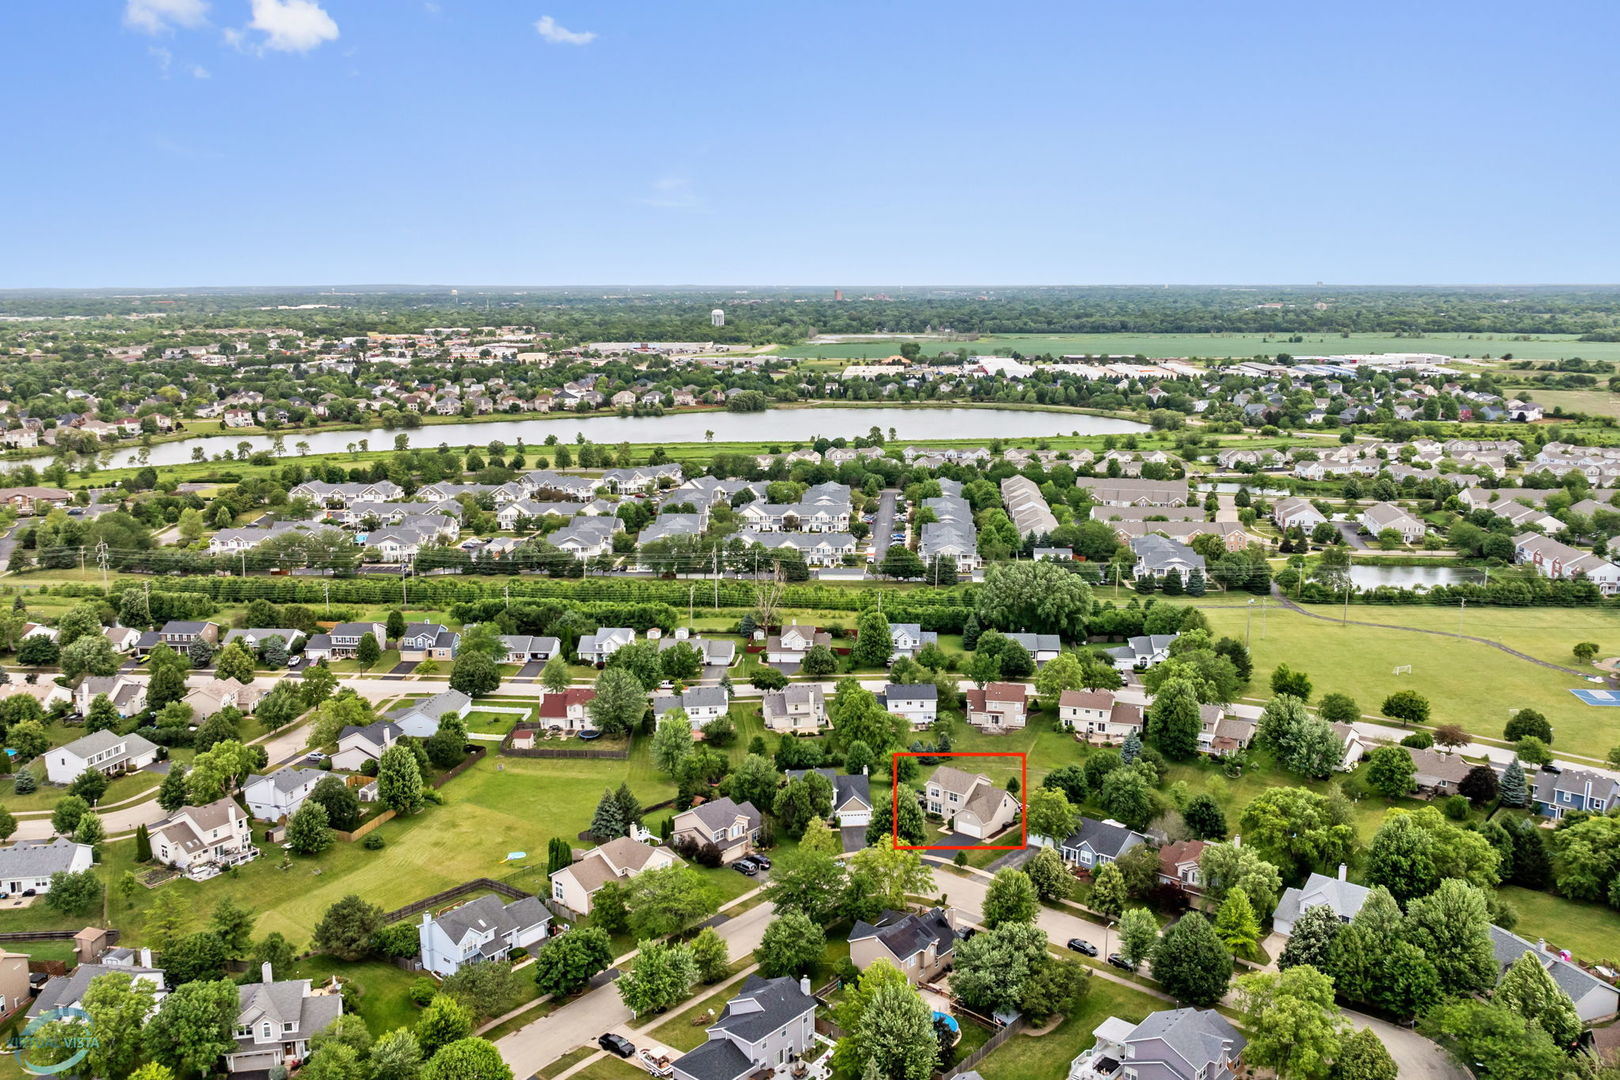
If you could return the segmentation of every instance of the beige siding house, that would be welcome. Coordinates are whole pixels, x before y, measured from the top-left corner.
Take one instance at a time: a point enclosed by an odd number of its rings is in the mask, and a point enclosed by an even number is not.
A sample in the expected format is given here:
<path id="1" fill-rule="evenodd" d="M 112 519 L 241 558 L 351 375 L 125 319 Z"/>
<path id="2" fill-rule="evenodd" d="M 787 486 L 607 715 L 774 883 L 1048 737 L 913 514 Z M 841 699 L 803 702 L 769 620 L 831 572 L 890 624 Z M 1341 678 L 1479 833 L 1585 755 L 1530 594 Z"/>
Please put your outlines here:
<path id="1" fill-rule="evenodd" d="M 667 849 L 622 836 L 590 850 L 575 862 L 551 875 L 552 899 L 583 916 L 590 913 L 594 894 L 609 881 L 623 881 L 645 871 L 682 864 L 683 860 Z"/>

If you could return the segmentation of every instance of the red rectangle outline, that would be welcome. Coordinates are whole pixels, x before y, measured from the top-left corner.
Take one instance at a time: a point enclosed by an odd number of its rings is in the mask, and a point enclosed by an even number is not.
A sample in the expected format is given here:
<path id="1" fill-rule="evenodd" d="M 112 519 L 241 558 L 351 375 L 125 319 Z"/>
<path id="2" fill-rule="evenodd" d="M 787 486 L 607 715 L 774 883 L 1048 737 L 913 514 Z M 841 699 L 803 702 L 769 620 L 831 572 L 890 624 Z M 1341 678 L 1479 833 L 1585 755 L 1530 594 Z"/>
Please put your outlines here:
<path id="1" fill-rule="evenodd" d="M 891 752 L 892 785 L 891 840 L 895 850 L 917 851 L 1022 850 L 1027 846 L 1027 753 L 1023 752 Z M 898 759 L 902 757 L 925 758 L 1014 757 L 1020 759 L 1020 842 L 1016 845 L 902 845 L 898 843 Z"/>

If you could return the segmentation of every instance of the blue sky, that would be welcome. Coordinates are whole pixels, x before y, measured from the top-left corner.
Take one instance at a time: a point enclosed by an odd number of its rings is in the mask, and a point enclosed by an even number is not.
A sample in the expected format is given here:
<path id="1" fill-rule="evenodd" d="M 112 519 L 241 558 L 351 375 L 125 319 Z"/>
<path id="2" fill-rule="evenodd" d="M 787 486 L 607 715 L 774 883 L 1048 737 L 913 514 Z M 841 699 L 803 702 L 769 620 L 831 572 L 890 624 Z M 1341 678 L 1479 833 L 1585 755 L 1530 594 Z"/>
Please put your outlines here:
<path id="1" fill-rule="evenodd" d="M 0 89 L 8 106 L 0 188 L 0 287 L 371 283 L 542 284 L 1359 283 L 1620 281 L 1620 109 L 1612 68 L 1620 3 L 1435 1 L 1332 4 L 1147 0 L 1041 2 L 694 0 L 13 0 L 0 6 Z"/>

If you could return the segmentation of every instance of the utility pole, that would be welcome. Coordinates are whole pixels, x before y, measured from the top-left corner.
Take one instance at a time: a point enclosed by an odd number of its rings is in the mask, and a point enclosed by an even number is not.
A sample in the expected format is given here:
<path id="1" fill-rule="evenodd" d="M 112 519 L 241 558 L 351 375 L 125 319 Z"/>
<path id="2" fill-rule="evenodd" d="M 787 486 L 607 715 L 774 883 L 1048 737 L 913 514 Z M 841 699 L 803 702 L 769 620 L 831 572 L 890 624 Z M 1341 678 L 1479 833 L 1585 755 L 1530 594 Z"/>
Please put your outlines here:
<path id="1" fill-rule="evenodd" d="M 689 588 L 689 625 L 694 623 L 694 612 L 695 590 L 696 586 L 694 582 Z"/>
<path id="2" fill-rule="evenodd" d="M 1347 565 L 1345 585 L 1344 611 L 1341 624 L 1347 626 L 1348 610 L 1351 584 L 1349 575 L 1349 571 L 1353 563 L 1353 556 L 1347 552 Z"/>
<path id="3" fill-rule="evenodd" d="M 245 562 L 246 548 L 240 553 L 241 567 L 241 576 L 245 578 L 246 577 Z"/>
<path id="4" fill-rule="evenodd" d="M 1252 616 L 1255 603 L 1255 600 L 1251 598 L 1246 605 L 1245 649 L 1250 645 L 1252 626 Z"/>
<path id="5" fill-rule="evenodd" d="M 97 543 L 96 551 L 97 561 L 102 573 L 103 585 L 103 591 L 106 592 L 109 561 L 109 545 L 103 540 Z"/>
<path id="6" fill-rule="evenodd" d="M 713 606 L 718 611 L 718 587 L 719 579 L 718 556 L 718 549 L 715 549 L 713 559 L 714 576 L 713 591 L 714 599 Z M 756 573 L 757 571 L 757 553 L 756 555 Z"/>
<path id="7" fill-rule="evenodd" d="M 1466 609 L 1466 598 L 1460 599 L 1459 620 L 1459 635 L 1463 630 L 1464 617 Z"/>
<path id="8" fill-rule="evenodd" d="M 330 585 L 328 583 L 323 585 L 326 611 L 329 616 L 330 614 Z"/>
<path id="9" fill-rule="evenodd" d="M 85 563 L 86 549 L 82 544 L 79 548 L 79 557 L 81 577 L 85 569 Z"/>

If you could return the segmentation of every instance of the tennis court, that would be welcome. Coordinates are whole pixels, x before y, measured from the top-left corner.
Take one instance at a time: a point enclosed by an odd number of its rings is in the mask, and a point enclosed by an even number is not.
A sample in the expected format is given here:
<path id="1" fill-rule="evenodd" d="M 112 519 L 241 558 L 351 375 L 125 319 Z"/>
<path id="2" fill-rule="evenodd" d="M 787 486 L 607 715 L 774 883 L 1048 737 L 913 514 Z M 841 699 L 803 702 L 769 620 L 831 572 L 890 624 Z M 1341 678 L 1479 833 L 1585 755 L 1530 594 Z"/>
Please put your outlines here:
<path id="1" fill-rule="evenodd" d="M 1620 691 L 1588 689 L 1573 689 L 1569 691 L 1586 704 L 1592 706 L 1620 706 Z"/>

